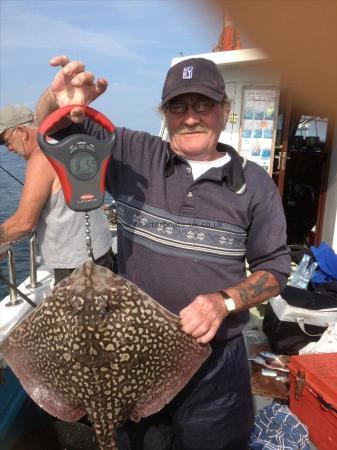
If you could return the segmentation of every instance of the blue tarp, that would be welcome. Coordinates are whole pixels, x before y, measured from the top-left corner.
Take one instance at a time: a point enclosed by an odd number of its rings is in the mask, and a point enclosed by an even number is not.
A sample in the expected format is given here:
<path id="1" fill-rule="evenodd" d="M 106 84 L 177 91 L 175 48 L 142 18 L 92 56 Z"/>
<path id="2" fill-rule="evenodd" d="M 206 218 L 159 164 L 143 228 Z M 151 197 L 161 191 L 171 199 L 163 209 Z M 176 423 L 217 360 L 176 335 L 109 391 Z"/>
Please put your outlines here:
<path id="1" fill-rule="evenodd" d="M 332 281 L 337 281 L 337 256 L 331 247 L 323 241 L 318 248 L 311 246 L 310 248 L 318 265 L 316 269 L 311 278 L 311 282 L 315 285 L 326 283 Z"/>

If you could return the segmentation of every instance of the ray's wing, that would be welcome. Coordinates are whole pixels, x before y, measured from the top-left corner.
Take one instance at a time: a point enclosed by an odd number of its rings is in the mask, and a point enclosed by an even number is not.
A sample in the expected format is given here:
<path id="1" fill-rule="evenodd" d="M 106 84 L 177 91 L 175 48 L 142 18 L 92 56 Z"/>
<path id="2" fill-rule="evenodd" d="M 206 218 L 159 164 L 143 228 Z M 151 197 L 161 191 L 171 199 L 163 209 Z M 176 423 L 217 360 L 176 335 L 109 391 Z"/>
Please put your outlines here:
<path id="1" fill-rule="evenodd" d="M 75 421 L 87 413 L 95 428 L 100 447 L 105 450 L 116 449 L 115 438 L 116 430 L 130 417 L 136 420 L 158 411 L 179 392 L 210 354 L 210 347 L 200 345 L 190 336 L 181 331 L 178 317 L 168 311 L 132 283 L 102 267 L 86 262 L 55 287 L 51 295 L 13 330 L 1 346 L 0 351 L 31 397 L 46 411 L 62 420 Z"/>
<path id="2" fill-rule="evenodd" d="M 122 302 L 130 320 L 128 328 L 123 331 L 124 335 L 129 335 L 129 348 L 133 349 L 131 353 L 133 357 L 129 364 L 128 372 L 133 374 L 133 378 L 138 380 L 137 400 L 132 409 L 131 418 L 136 421 L 161 410 L 165 405 L 171 401 L 197 371 L 210 354 L 211 350 L 209 345 L 201 345 L 193 338 L 181 330 L 179 317 L 167 310 L 135 285 L 119 276 L 115 275 L 114 286 L 120 286 L 121 296 L 124 300 Z M 130 344 L 138 342 L 138 347 Z"/>
<path id="3" fill-rule="evenodd" d="M 14 329 L 0 346 L 0 352 L 19 380 L 25 390 L 38 405 L 50 414 L 64 421 L 76 421 L 85 415 L 85 411 L 79 402 L 60 389 L 60 384 L 65 384 L 67 370 L 65 356 L 63 349 L 63 342 L 65 338 L 63 334 L 62 323 L 57 290 L 54 290 L 51 296 L 47 299 L 34 310 Z"/>

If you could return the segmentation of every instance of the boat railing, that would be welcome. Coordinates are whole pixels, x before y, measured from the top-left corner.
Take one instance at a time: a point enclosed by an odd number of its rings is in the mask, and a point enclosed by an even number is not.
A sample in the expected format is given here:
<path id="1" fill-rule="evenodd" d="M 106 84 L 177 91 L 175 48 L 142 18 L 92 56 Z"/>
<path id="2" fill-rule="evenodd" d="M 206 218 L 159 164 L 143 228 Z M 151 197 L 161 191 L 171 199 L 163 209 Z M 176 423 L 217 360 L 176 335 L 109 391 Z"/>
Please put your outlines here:
<path id="1" fill-rule="evenodd" d="M 109 223 L 110 228 L 112 231 L 117 229 L 117 217 L 116 204 L 115 200 L 112 200 L 111 203 L 107 204 L 103 204 L 105 205 L 103 206 L 105 214 Z"/>
<path id="2" fill-rule="evenodd" d="M 33 231 L 29 239 L 29 255 L 30 277 L 30 283 L 27 287 L 33 288 L 33 289 L 37 288 L 39 284 L 37 281 L 37 273 L 36 252 L 36 235 Z"/>
<path id="3" fill-rule="evenodd" d="M 16 280 L 16 267 L 15 260 L 14 251 L 13 247 L 19 242 L 25 239 L 29 239 L 29 260 L 30 278 L 30 282 L 26 287 L 36 289 L 39 285 L 37 281 L 37 274 L 36 251 L 36 234 L 33 232 L 17 241 L 14 241 L 9 244 L 0 245 L 0 256 L 6 254 L 7 254 L 8 280 L 11 285 L 17 287 Z M 9 286 L 9 295 L 10 299 L 7 306 L 13 306 L 21 302 L 17 297 L 17 291 L 13 288 Z"/>

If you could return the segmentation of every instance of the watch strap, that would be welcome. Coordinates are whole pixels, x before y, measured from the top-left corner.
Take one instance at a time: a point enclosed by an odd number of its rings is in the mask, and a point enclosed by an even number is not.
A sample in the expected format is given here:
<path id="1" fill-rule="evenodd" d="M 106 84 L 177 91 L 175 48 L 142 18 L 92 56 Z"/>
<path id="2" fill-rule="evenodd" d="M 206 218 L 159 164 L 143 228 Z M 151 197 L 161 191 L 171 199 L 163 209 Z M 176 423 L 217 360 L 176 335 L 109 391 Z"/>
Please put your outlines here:
<path id="1" fill-rule="evenodd" d="M 221 290 L 218 291 L 218 292 L 223 298 L 224 299 L 228 299 L 230 298 L 227 293 Z"/>
<path id="2" fill-rule="evenodd" d="M 229 312 L 233 311 L 237 308 L 236 307 L 234 300 L 227 294 L 223 291 L 221 290 L 217 292 L 223 297 L 224 301 L 224 303 L 228 311 Z"/>

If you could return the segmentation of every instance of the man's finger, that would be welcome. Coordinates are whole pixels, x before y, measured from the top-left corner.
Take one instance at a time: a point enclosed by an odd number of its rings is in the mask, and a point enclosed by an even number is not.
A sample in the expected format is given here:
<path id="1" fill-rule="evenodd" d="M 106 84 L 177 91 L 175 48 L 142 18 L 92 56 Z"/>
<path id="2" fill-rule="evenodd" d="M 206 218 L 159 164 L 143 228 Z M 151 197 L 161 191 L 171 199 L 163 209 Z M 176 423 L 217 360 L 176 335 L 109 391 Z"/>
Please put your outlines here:
<path id="1" fill-rule="evenodd" d="M 193 318 L 190 320 L 182 320 L 181 323 L 181 327 L 182 329 L 185 333 L 194 335 L 195 331 L 199 328 L 200 328 L 200 320 L 197 319 L 199 318 Z"/>
<path id="2" fill-rule="evenodd" d="M 187 321 L 194 317 L 194 316 L 200 312 L 200 302 L 198 302 L 195 298 L 193 301 L 179 312 L 179 317 L 180 315 L 181 319 L 186 319 Z"/>
<path id="3" fill-rule="evenodd" d="M 213 328 L 211 328 L 208 332 L 200 337 L 197 338 L 197 342 L 200 344 L 206 344 L 210 342 L 214 337 L 216 333 L 217 329 Z"/>
<path id="4" fill-rule="evenodd" d="M 68 57 L 64 55 L 60 55 L 54 57 L 49 60 L 49 64 L 52 66 L 64 66 L 70 62 L 68 61 L 70 61 Z"/>
<path id="5" fill-rule="evenodd" d="M 79 87 L 85 85 L 92 85 L 94 81 L 95 77 L 94 77 L 93 73 L 89 72 L 82 72 L 77 75 L 71 80 L 71 84 L 75 87 Z"/>
<path id="6" fill-rule="evenodd" d="M 83 62 L 79 61 L 71 61 L 65 65 L 62 71 L 65 76 L 73 76 L 77 74 L 79 74 L 85 71 L 85 65 Z"/>
<path id="7" fill-rule="evenodd" d="M 108 80 L 107 80 L 104 78 L 98 78 L 97 80 L 96 87 L 96 91 L 97 95 L 100 95 L 105 92 L 108 86 Z"/>
<path id="8" fill-rule="evenodd" d="M 70 118 L 72 122 L 77 123 L 82 123 L 85 119 L 86 117 L 82 108 L 78 107 L 74 107 L 71 111 L 70 114 Z"/>
<path id="9" fill-rule="evenodd" d="M 197 328 L 193 330 L 194 331 L 188 334 L 190 334 L 195 338 L 200 338 L 206 335 L 210 330 L 210 325 L 206 323 L 202 323 L 204 324 L 200 324 Z"/>
<path id="10" fill-rule="evenodd" d="M 7 256 L 7 252 L 10 248 L 10 243 L 1 243 L 0 246 L 0 260 L 6 258 Z"/>

